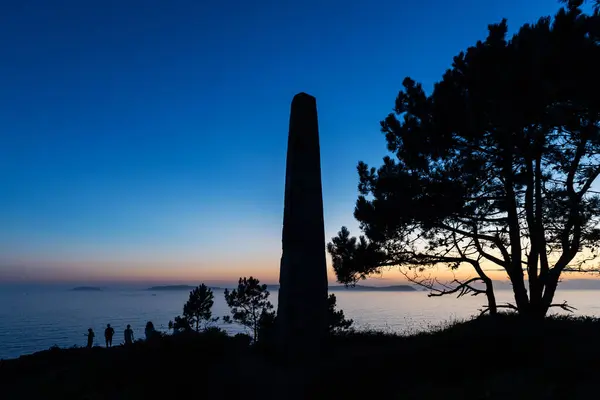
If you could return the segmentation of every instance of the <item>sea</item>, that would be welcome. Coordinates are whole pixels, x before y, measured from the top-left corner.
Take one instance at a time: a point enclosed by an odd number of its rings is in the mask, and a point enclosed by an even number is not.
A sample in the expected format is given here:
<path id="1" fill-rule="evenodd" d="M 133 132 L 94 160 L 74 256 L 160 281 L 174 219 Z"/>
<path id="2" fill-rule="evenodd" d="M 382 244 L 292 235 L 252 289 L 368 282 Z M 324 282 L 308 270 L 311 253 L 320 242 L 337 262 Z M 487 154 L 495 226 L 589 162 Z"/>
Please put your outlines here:
<path id="1" fill-rule="evenodd" d="M 0 287 L 0 359 L 9 359 L 47 349 L 53 346 L 66 347 L 85 346 L 88 327 L 96 332 L 96 345 L 103 345 L 103 330 L 109 322 L 117 331 L 112 345 L 123 342 L 123 332 L 127 324 L 131 324 L 136 338 L 143 338 L 145 324 L 151 320 L 157 329 L 168 333 L 168 322 L 180 314 L 189 292 L 185 290 L 173 291 L 149 291 L 147 287 L 107 287 L 99 291 L 73 291 L 71 287 L 48 285 L 38 286 L 16 285 Z M 457 298 L 450 295 L 442 297 L 428 297 L 426 291 L 401 292 L 340 290 L 335 291 L 338 307 L 343 310 L 347 318 L 352 318 L 357 329 L 372 329 L 403 334 L 411 334 L 426 330 L 437 329 L 455 321 L 469 319 L 477 315 L 486 301 L 482 296 Z M 559 290 L 554 301 L 559 304 L 566 300 L 577 309 L 573 315 L 587 315 L 600 317 L 600 290 Z M 215 290 L 214 316 L 227 315 L 228 311 L 222 290 Z M 508 290 L 496 290 L 499 303 L 511 301 L 512 292 Z M 219 325 L 232 334 L 246 331 L 241 325 Z M 275 289 L 270 296 L 271 302 L 276 306 L 278 293 Z M 556 309 L 554 313 L 566 313 Z"/>

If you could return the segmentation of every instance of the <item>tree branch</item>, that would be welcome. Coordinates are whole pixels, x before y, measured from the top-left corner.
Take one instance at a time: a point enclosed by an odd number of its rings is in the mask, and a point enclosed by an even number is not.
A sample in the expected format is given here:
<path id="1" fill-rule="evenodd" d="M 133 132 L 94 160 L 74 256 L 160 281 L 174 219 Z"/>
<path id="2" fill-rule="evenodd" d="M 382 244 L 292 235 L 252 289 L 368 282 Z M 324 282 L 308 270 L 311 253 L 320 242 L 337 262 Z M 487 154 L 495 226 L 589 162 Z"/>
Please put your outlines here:
<path id="1" fill-rule="evenodd" d="M 407 272 L 400 270 L 400 273 L 403 274 L 408 281 L 431 291 L 428 295 L 428 297 L 438 297 L 450 294 L 458 293 L 457 298 L 459 298 L 467 294 L 471 294 L 472 296 L 476 296 L 480 294 L 485 294 L 486 290 L 479 289 L 472 286 L 471 284 L 476 282 L 483 281 L 483 279 L 479 277 L 469 279 L 466 281 L 460 281 L 455 278 L 449 283 L 445 284 L 440 282 L 434 278 L 424 278 L 420 279 L 416 276 L 410 276 Z M 436 284 L 441 286 L 445 289 L 442 289 L 435 287 Z M 452 287 L 453 284 L 457 284 L 458 286 Z"/>
<path id="2" fill-rule="evenodd" d="M 578 309 L 574 307 L 569 305 L 568 305 L 567 301 L 562 302 L 564 303 L 558 304 L 551 304 L 550 303 L 549 308 L 556 307 L 560 308 L 568 312 L 575 312 L 573 311 Z"/>
<path id="3" fill-rule="evenodd" d="M 427 297 L 438 297 L 450 294 L 458 293 L 457 298 L 459 298 L 467 294 L 471 294 L 472 296 L 476 296 L 480 294 L 485 294 L 486 290 L 479 289 L 474 287 L 469 284 L 474 283 L 480 281 L 484 281 L 478 277 L 476 278 L 472 278 L 464 282 L 454 279 L 451 284 L 455 283 L 458 285 L 452 289 L 442 290 L 435 288 L 431 289 L 436 293 L 429 293 Z"/>
<path id="4" fill-rule="evenodd" d="M 440 228 L 445 229 L 458 234 L 471 238 L 478 240 L 480 239 L 489 241 L 496 245 L 503 255 L 504 259 L 509 259 L 507 250 L 498 237 L 491 236 L 477 233 L 475 228 L 475 232 L 471 232 L 465 231 L 461 229 L 455 228 L 446 224 L 440 224 Z M 491 261 L 501 266 L 505 267 L 506 263 L 499 259 L 491 255 L 486 256 L 482 254 Z"/>
<path id="5" fill-rule="evenodd" d="M 496 306 L 496 308 L 502 308 L 509 309 L 513 310 L 517 312 L 519 311 L 517 307 L 515 305 L 508 303 L 507 304 L 499 305 Z M 479 309 L 480 313 L 478 317 L 479 318 L 483 316 L 485 314 L 490 311 L 490 307 L 486 307 L 482 309 Z"/>

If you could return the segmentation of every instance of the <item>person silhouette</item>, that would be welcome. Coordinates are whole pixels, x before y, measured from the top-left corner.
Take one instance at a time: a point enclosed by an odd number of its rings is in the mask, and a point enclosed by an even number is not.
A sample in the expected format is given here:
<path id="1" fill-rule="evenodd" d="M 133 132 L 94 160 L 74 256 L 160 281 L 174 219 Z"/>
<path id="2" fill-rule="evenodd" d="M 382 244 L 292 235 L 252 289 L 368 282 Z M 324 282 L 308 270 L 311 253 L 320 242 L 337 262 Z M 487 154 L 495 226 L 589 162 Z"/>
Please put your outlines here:
<path id="1" fill-rule="evenodd" d="M 145 332 L 146 340 L 148 340 L 153 337 L 156 332 L 155 328 L 152 322 L 150 321 L 148 321 L 146 325 Z"/>
<path id="2" fill-rule="evenodd" d="M 107 328 L 106 328 L 104 333 L 105 337 L 106 345 L 107 348 L 112 346 L 112 339 L 115 332 L 114 331 L 110 324 L 107 324 Z"/>
<path id="3" fill-rule="evenodd" d="M 133 330 L 132 330 L 130 325 L 128 323 L 127 328 L 124 332 L 124 337 L 126 346 L 127 345 L 131 345 L 134 339 Z"/>
<path id="4" fill-rule="evenodd" d="M 84 336 L 87 336 L 87 349 L 92 348 L 93 342 L 95 335 L 91 327 L 88 330 L 88 334 Z"/>

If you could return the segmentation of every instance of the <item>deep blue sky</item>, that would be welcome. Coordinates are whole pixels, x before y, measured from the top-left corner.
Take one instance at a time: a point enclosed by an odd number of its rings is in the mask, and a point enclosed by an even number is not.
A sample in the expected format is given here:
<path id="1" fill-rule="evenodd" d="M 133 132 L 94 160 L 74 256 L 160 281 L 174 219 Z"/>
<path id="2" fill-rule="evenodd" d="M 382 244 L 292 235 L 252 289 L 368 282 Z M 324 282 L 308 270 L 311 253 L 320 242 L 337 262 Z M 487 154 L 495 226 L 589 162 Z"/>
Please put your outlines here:
<path id="1" fill-rule="evenodd" d="M 378 122 L 391 110 L 403 78 L 408 75 L 430 87 L 450 65 L 453 56 L 486 35 L 487 25 L 506 17 L 512 30 L 539 17 L 553 14 L 559 6 L 556 0 L 510 0 L 332 1 L 328 0 L 218 1 L 109 1 L 21 0 L 2 4 L 0 22 L 0 278 L 112 279 L 116 278 L 225 280 L 252 273 L 266 281 L 277 281 L 279 261 L 286 145 L 290 100 L 300 90 L 316 96 L 319 111 L 326 229 L 328 239 L 343 225 L 357 227 L 352 216 L 356 193 L 358 159 L 377 164 L 386 153 Z"/>

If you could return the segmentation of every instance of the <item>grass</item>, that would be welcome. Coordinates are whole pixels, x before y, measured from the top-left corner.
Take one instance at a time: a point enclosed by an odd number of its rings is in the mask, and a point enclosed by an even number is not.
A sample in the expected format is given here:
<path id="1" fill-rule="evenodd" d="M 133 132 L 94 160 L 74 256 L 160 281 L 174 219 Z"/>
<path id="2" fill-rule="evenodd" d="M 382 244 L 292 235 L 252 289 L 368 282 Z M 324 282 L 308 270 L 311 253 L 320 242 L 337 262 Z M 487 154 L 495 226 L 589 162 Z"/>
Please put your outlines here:
<path id="1" fill-rule="evenodd" d="M 528 322 L 515 315 L 501 315 L 496 318 L 490 317 L 438 326 L 427 332 L 399 335 L 375 331 L 361 331 L 332 338 L 326 354 L 309 364 L 283 365 L 274 358 L 266 346 L 252 348 L 243 336 L 234 338 L 217 334 L 165 337 L 149 342 L 136 343 L 129 348 L 54 349 L 0 363 L 0 399 L 40 398 L 127 399 L 168 397 L 271 398 L 313 398 L 492 399 L 588 399 L 597 397 L 596 383 L 600 370 L 600 321 L 593 318 L 553 317 L 537 323 Z"/>

